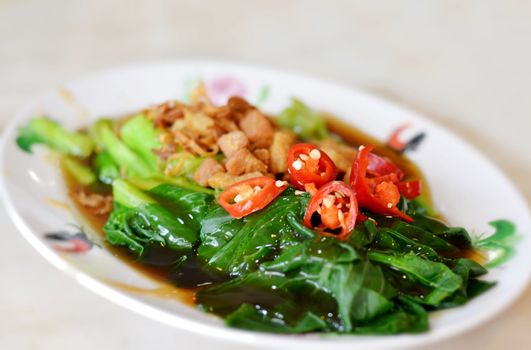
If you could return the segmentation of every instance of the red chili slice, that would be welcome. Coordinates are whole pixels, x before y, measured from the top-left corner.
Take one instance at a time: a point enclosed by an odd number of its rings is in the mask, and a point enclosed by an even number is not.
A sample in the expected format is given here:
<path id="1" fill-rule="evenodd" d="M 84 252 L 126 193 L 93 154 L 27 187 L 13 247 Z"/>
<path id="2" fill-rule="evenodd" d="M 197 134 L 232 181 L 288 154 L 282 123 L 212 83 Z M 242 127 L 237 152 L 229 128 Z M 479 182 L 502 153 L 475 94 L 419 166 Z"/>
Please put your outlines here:
<path id="1" fill-rule="evenodd" d="M 404 175 L 403 171 L 396 165 L 390 161 L 373 153 L 369 153 L 368 160 L 367 173 L 373 176 L 377 177 L 390 174 L 395 174 L 400 182 Z"/>
<path id="2" fill-rule="evenodd" d="M 353 189 L 342 181 L 332 181 L 320 188 L 314 196 L 310 200 L 304 218 L 304 225 L 308 227 L 313 228 L 325 235 L 336 237 L 343 240 L 347 239 L 354 228 L 358 212 L 358 206 L 355 193 Z M 315 226 L 312 223 L 312 218 L 315 213 L 319 214 L 320 223 Z M 336 234 L 333 231 L 341 230 Z"/>
<path id="3" fill-rule="evenodd" d="M 284 191 L 287 187 L 287 183 L 283 181 L 276 181 L 268 177 L 263 176 L 241 181 L 230 186 L 221 193 L 218 199 L 218 203 L 233 217 L 239 219 L 265 207 Z"/>
<path id="4" fill-rule="evenodd" d="M 304 189 L 305 185 L 312 183 L 318 188 L 327 183 L 333 180 L 337 177 L 337 169 L 335 165 L 328 155 L 313 145 L 309 144 L 297 144 L 292 146 L 288 153 L 287 161 L 288 163 L 288 168 L 291 178 L 291 183 L 296 187 L 300 189 Z"/>
<path id="5" fill-rule="evenodd" d="M 351 185 L 356 192 L 356 196 L 360 207 L 365 208 L 376 214 L 389 215 L 397 216 L 411 223 L 413 220 L 410 216 L 402 212 L 396 207 L 398 188 L 392 181 L 373 181 L 371 185 L 371 180 L 378 180 L 367 178 L 367 170 L 369 162 L 369 155 L 374 146 L 362 146 L 359 151 L 351 169 L 350 180 Z M 379 191 L 377 186 L 382 186 Z"/>
<path id="6" fill-rule="evenodd" d="M 388 181 L 393 183 L 397 186 L 399 193 L 408 199 L 413 199 L 417 197 L 421 194 L 421 183 L 419 180 L 405 181 L 401 181 L 404 177 L 403 171 L 396 165 L 390 161 L 373 153 L 369 153 L 368 159 L 367 174 L 375 176 L 369 180 L 371 189 L 373 189 L 376 184 Z"/>
<path id="7" fill-rule="evenodd" d="M 405 197 L 408 199 L 413 199 L 417 197 L 421 194 L 421 188 L 422 190 L 421 182 L 418 180 L 414 180 L 410 181 L 406 181 L 400 182 L 397 184 L 399 192 Z"/>

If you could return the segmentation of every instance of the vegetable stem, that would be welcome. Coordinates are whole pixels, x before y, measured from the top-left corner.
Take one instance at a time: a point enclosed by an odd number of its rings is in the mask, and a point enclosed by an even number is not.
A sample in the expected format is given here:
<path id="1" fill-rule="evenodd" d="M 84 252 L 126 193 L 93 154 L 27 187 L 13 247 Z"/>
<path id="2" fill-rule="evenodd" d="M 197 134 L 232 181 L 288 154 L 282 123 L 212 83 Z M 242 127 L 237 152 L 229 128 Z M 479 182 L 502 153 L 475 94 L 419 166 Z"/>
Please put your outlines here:
<path id="1" fill-rule="evenodd" d="M 156 169 L 158 164 L 158 158 L 152 151 L 161 147 L 159 139 L 159 132 L 154 127 L 152 122 L 143 115 L 139 114 L 130 119 L 121 127 L 120 134 L 123 141 L 127 146 L 140 155 L 143 159 L 152 169 Z"/>
<path id="2" fill-rule="evenodd" d="M 149 177 L 145 177 L 141 178 L 138 177 L 129 179 L 128 181 L 135 186 L 145 191 L 148 191 L 162 184 L 169 184 L 177 186 L 196 192 L 200 192 L 210 194 L 214 194 L 214 190 L 209 189 L 193 183 L 187 179 L 183 177 L 176 177 L 154 176 Z"/>
<path id="3" fill-rule="evenodd" d="M 154 173 L 155 169 L 150 167 L 143 159 L 116 136 L 112 128 L 112 121 L 103 119 L 98 121 L 91 127 L 89 131 L 93 138 L 98 141 L 99 147 L 107 151 L 115 162 L 122 167 L 125 168 L 129 176 L 148 176 Z"/>
<path id="4" fill-rule="evenodd" d="M 35 117 L 27 125 L 21 129 L 16 141 L 18 146 L 25 151 L 31 153 L 31 149 L 32 145 L 42 143 L 64 155 L 70 155 L 85 158 L 89 156 L 94 149 L 94 142 L 86 135 L 76 132 L 71 132 L 64 129 L 56 122 L 46 117 Z"/>
<path id="5" fill-rule="evenodd" d="M 113 180 L 120 177 L 120 170 L 118 165 L 114 161 L 108 152 L 104 151 L 96 155 L 94 161 L 94 165 L 98 172 L 98 177 L 100 181 L 107 184 L 112 184 Z"/>
<path id="6" fill-rule="evenodd" d="M 131 208 L 135 208 L 145 204 L 156 203 L 153 199 L 139 189 L 132 185 L 128 181 L 121 179 L 116 179 L 113 183 L 113 191 L 114 201 L 126 207 Z"/>
<path id="7" fill-rule="evenodd" d="M 76 181 L 85 186 L 89 185 L 96 181 L 96 176 L 93 172 L 89 167 L 82 164 L 74 158 L 65 155 L 62 159 L 62 164 L 64 169 L 72 176 L 73 176 Z"/>

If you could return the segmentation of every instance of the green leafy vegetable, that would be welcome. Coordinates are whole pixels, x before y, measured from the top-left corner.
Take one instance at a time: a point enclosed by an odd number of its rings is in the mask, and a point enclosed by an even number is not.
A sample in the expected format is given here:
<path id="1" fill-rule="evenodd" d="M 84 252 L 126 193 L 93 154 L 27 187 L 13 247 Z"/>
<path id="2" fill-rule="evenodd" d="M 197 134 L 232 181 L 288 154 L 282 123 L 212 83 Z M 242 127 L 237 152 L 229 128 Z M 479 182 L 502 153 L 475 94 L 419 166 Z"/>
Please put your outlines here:
<path id="1" fill-rule="evenodd" d="M 200 232 L 201 244 L 198 249 L 198 257 L 206 262 L 212 259 L 220 247 L 224 246 L 241 230 L 244 225 L 244 220 L 235 220 L 229 215 L 225 209 L 218 205 L 214 205 L 206 210 L 206 214 L 201 223 L 201 230 Z"/>
<path id="2" fill-rule="evenodd" d="M 352 320 L 363 320 L 372 318 L 388 310 L 392 307 L 392 303 L 380 294 L 372 290 L 363 288 L 365 273 L 365 264 L 332 264 L 324 261 L 319 263 L 315 263 L 305 266 L 302 270 L 305 277 L 309 282 L 313 282 L 318 288 L 330 294 L 336 301 L 338 306 L 337 312 L 341 325 L 338 330 L 348 332 L 352 331 Z M 359 303 L 354 309 L 355 302 Z"/>
<path id="3" fill-rule="evenodd" d="M 311 229 L 303 225 L 303 223 L 291 212 L 286 215 L 288 222 L 292 227 L 295 230 L 301 235 L 302 235 L 308 238 L 315 238 L 318 233 Z"/>
<path id="4" fill-rule="evenodd" d="M 398 251 L 407 253 L 411 252 L 416 255 L 425 258 L 433 260 L 440 260 L 439 256 L 436 251 L 429 246 L 419 243 L 415 240 L 409 238 L 393 230 L 385 228 L 381 228 L 378 232 L 376 240 L 372 246 L 373 249 L 394 251 Z"/>
<path id="5" fill-rule="evenodd" d="M 16 140 L 18 146 L 23 150 L 30 153 L 34 144 L 44 144 L 50 148 L 57 151 L 62 154 L 86 158 L 93 152 L 95 144 L 90 137 L 81 133 L 68 131 L 64 129 L 56 122 L 46 117 L 34 117 L 25 127 L 19 128 L 19 134 Z"/>
<path id="6" fill-rule="evenodd" d="M 367 246 L 373 243 L 377 236 L 378 232 L 375 221 L 373 220 L 367 220 L 360 224 L 356 225 L 353 233 L 349 237 L 349 241 L 356 249 L 361 250 L 365 250 Z"/>
<path id="7" fill-rule="evenodd" d="M 161 184 L 149 190 L 149 194 L 156 198 L 167 207 L 177 206 L 179 211 L 188 213 L 188 216 L 192 218 L 195 223 L 197 223 L 197 230 L 199 231 L 200 227 L 199 223 L 204 216 L 206 211 L 209 207 L 214 198 L 211 194 L 203 192 L 198 192 L 182 187 L 171 184 Z"/>
<path id="8" fill-rule="evenodd" d="M 430 247 L 433 250 L 442 255 L 453 256 L 460 253 L 460 248 L 448 241 L 449 236 L 445 235 L 449 228 L 438 221 L 423 217 L 418 219 L 417 217 L 414 225 L 395 219 L 391 219 L 392 221 L 390 227 L 399 234 L 413 240 L 419 244 Z M 467 235 L 460 241 L 464 242 L 463 248 L 467 248 L 471 246 L 469 240 L 467 240 L 468 236 L 464 230 L 459 233 Z"/>
<path id="9" fill-rule="evenodd" d="M 261 264 L 261 267 L 267 270 L 272 270 L 285 273 L 302 266 L 309 260 L 325 260 L 333 263 L 352 262 L 358 259 L 358 254 L 350 245 L 343 243 L 331 238 L 324 237 L 317 240 L 307 241 L 301 242 L 297 244 L 285 244 L 285 246 L 274 260 L 267 262 Z"/>
<path id="10" fill-rule="evenodd" d="M 326 330 L 327 326 L 323 320 L 311 312 L 305 312 L 297 319 L 291 322 L 287 322 L 282 315 L 286 314 L 287 307 L 283 306 L 270 310 L 257 308 L 247 303 L 240 306 L 236 311 L 227 316 L 226 321 L 227 324 L 234 327 L 247 329 L 256 331 L 280 333 L 305 333 Z"/>
<path id="11" fill-rule="evenodd" d="M 425 194 L 421 194 L 421 195 L 413 200 L 406 202 L 408 208 L 401 208 L 402 211 L 407 211 L 411 215 L 415 216 L 416 215 L 421 215 L 431 217 L 436 217 L 437 213 L 429 203 L 429 198 Z"/>
<path id="12" fill-rule="evenodd" d="M 458 227 L 450 227 L 441 221 L 427 216 L 415 216 L 415 222 L 414 226 L 402 222 L 397 224 L 398 228 L 395 227 L 399 232 L 401 228 L 405 229 L 410 228 L 417 231 L 420 234 L 424 235 L 424 239 L 429 239 L 433 248 L 444 253 L 451 254 L 451 251 L 455 251 L 457 246 L 462 249 L 472 247 L 470 235 L 468 233 L 464 228 Z M 446 241 L 446 245 L 436 238 Z M 425 233 L 433 234 L 432 235 L 431 239 Z M 420 229 L 425 232 L 421 234 Z M 450 245 L 454 247 L 453 249 Z"/>
<path id="13" fill-rule="evenodd" d="M 293 310 L 283 313 L 286 320 L 293 318 L 288 324 L 288 328 L 295 326 L 300 318 L 297 313 L 314 314 L 326 321 L 327 327 L 339 332 L 351 332 L 354 324 L 360 324 L 390 310 L 394 305 L 388 298 L 394 296 L 395 292 L 385 281 L 384 276 L 379 268 L 366 262 L 359 261 L 356 254 L 349 248 L 333 239 L 326 239 L 322 242 L 307 241 L 302 245 L 293 245 L 272 262 L 263 264 L 267 271 L 258 270 L 254 272 L 245 274 L 224 284 L 212 287 L 200 292 L 197 297 L 200 304 L 208 310 L 230 314 L 229 318 L 238 320 L 242 325 L 251 323 L 244 316 L 256 321 L 256 314 L 247 312 L 243 315 L 237 308 L 239 303 L 231 303 L 228 299 L 254 303 L 264 308 L 270 308 L 278 313 L 288 302 L 297 302 L 298 313 Z M 335 256 L 332 252 L 341 252 L 339 256 Z"/>
<path id="14" fill-rule="evenodd" d="M 433 289 L 422 298 L 422 302 L 427 304 L 434 305 L 439 303 L 460 288 L 463 282 L 462 278 L 457 274 L 453 272 L 444 264 L 423 259 L 411 252 L 404 255 L 389 254 L 377 252 L 369 252 L 368 256 L 370 260 L 389 266 L 402 272 L 409 277 L 425 286 L 429 286 Z"/>
<path id="15" fill-rule="evenodd" d="M 477 278 L 487 273 L 487 271 L 483 266 L 472 260 L 464 258 L 461 258 L 456 260 L 452 270 L 462 278 L 463 282 L 462 286 L 450 297 L 446 299 L 440 304 L 435 306 L 436 309 L 441 309 L 463 305 L 470 299 L 484 292 L 494 286 L 494 282 L 478 280 Z"/>
<path id="16" fill-rule="evenodd" d="M 205 310 L 224 316 L 228 325 L 257 331 L 290 333 L 327 332 L 362 334 L 394 334 L 406 332 L 420 332 L 428 329 L 428 310 L 439 309 L 460 305 L 491 287 L 492 283 L 478 280 L 486 271 L 482 266 L 469 259 L 452 259 L 461 249 L 460 243 L 467 247 L 467 231 L 449 228 L 438 221 L 426 218 L 419 220 L 419 224 L 406 224 L 396 219 L 380 218 L 359 223 L 349 241 L 343 242 L 331 237 L 323 237 L 300 225 L 309 197 L 296 195 L 293 189 L 288 189 L 266 208 L 242 219 L 234 219 L 214 201 L 212 193 L 199 192 L 187 179 L 168 179 L 165 183 L 162 177 L 115 180 L 113 185 L 118 205 L 105 229 L 110 243 L 124 245 L 141 255 L 147 246 L 155 244 L 190 253 L 197 242 L 197 256 L 207 269 L 229 280 L 201 288 L 196 295 L 197 304 Z M 157 224 L 169 224 L 161 209 L 169 213 L 186 213 L 186 229 L 195 233 L 186 249 L 171 247 L 161 231 L 148 224 L 150 215 L 158 218 Z M 172 231 L 182 237 L 181 228 Z M 175 267 L 178 272 L 186 264 Z"/>
<path id="17" fill-rule="evenodd" d="M 141 256 L 147 244 L 157 244 L 181 252 L 190 252 L 198 238 L 199 224 L 194 218 L 186 214 L 183 209 L 171 211 L 165 206 L 159 203 L 152 197 L 123 180 L 114 180 L 113 185 L 113 193 L 116 206 L 104 227 L 104 231 L 110 244 L 122 245 L 127 247 Z M 180 204 L 184 207 L 190 204 L 186 201 Z M 175 202 L 175 206 L 179 206 L 180 202 Z"/>
<path id="18" fill-rule="evenodd" d="M 422 306 L 406 298 L 398 298 L 394 308 L 392 311 L 374 319 L 366 324 L 356 327 L 353 332 L 359 334 L 397 334 L 406 332 L 411 333 L 416 333 L 428 331 L 428 314 Z"/>
<path id="19" fill-rule="evenodd" d="M 131 227 L 130 220 L 134 215 L 130 209 L 118 206 L 115 204 L 113 211 L 103 229 L 108 242 L 113 245 L 125 246 L 130 250 L 138 255 L 142 255 L 144 251 L 144 247 L 148 242 L 158 240 L 162 245 L 162 241 L 159 236 L 154 237 L 154 235 L 143 235 L 141 230 L 135 231 L 135 227 Z"/>
<path id="20" fill-rule="evenodd" d="M 324 118 L 320 114 L 313 111 L 301 101 L 297 99 L 292 99 L 292 104 L 281 112 L 276 121 L 283 127 L 293 130 L 301 139 L 306 140 L 315 139 L 319 140 L 328 137 L 329 135 Z"/>
<path id="21" fill-rule="evenodd" d="M 221 230 L 213 225 L 201 228 L 201 241 L 207 241 L 218 246 L 215 252 L 211 257 L 202 256 L 203 250 L 199 250 L 199 256 L 207 259 L 207 264 L 213 268 L 229 274 L 236 275 L 256 268 L 256 263 L 274 252 L 276 247 L 285 236 L 291 237 L 296 233 L 287 220 L 285 213 L 297 213 L 301 218 L 304 210 L 303 204 L 307 203 L 307 198 L 295 195 L 292 190 L 287 190 L 271 204 L 259 212 L 250 215 L 241 220 L 232 218 L 233 227 L 241 225 L 240 229 L 236 232 L 230 229 L 230 225 L 223 221 L 218 222 L 228 228 L 230 233 L 234 232 L 233 236 L 220 235 Z M 218 237 L 222 239 L 217 241 L 213 238 Z"/>

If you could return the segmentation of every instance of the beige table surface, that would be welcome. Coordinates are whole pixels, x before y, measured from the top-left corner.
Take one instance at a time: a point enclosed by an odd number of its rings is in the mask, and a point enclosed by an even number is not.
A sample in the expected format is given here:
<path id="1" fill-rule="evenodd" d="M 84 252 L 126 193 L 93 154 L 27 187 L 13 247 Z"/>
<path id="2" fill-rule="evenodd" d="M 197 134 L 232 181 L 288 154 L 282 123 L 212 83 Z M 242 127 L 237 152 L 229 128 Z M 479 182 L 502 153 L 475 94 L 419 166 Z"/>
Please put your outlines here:
<path id="1" fill-rule="evenodd" d="M 265 64 L 309 74 L 363 88 L 410 107 L 467 139 L 501 167 L 531 202 L 531 3 L 527 1 L 386 1 L 146 1 L 0 0 L 0 128 L 7 123 L 18 107 L 39 92 L 96 70 L 128 63 L 198 57 L 222 59 Z M 53 268 L 24 241 L 1 209 L 0 290 L 0 349 L 88 349 L 199 348 L 238 349 L 230 345 L 184 333 L 131 313 L 96 296 Z M 434 345 L 430 349 L 455 349 L 477 347 L 484 349 L 531 349 L 531 292 L 529 288 L 518 301 L 494 320 L 462 336 Z"/>

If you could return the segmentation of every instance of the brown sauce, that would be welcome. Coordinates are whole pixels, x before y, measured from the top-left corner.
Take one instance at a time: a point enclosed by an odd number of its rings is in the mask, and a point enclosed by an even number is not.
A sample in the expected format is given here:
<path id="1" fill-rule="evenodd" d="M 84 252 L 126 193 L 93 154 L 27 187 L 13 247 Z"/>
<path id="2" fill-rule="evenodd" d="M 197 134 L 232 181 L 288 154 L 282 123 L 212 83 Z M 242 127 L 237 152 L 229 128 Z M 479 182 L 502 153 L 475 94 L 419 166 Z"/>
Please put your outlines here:
<path id="1" fill-rule="evenodd" d="M 150 288 L 137 287 L 129 284 L 117 282 L 112 280 L 103 280 L 108 284 L 118 289 L 128 292 L 136 294 L 155 296 L 156 297 L 161 298 L 178 299 L 183 302 L 189 305 L 195 305 L 195 293 L 194 291 L 182 288 L 178 288 L 168 283 L 161 284 L 161 286 L 154 288 L 148 289 Z"/>

